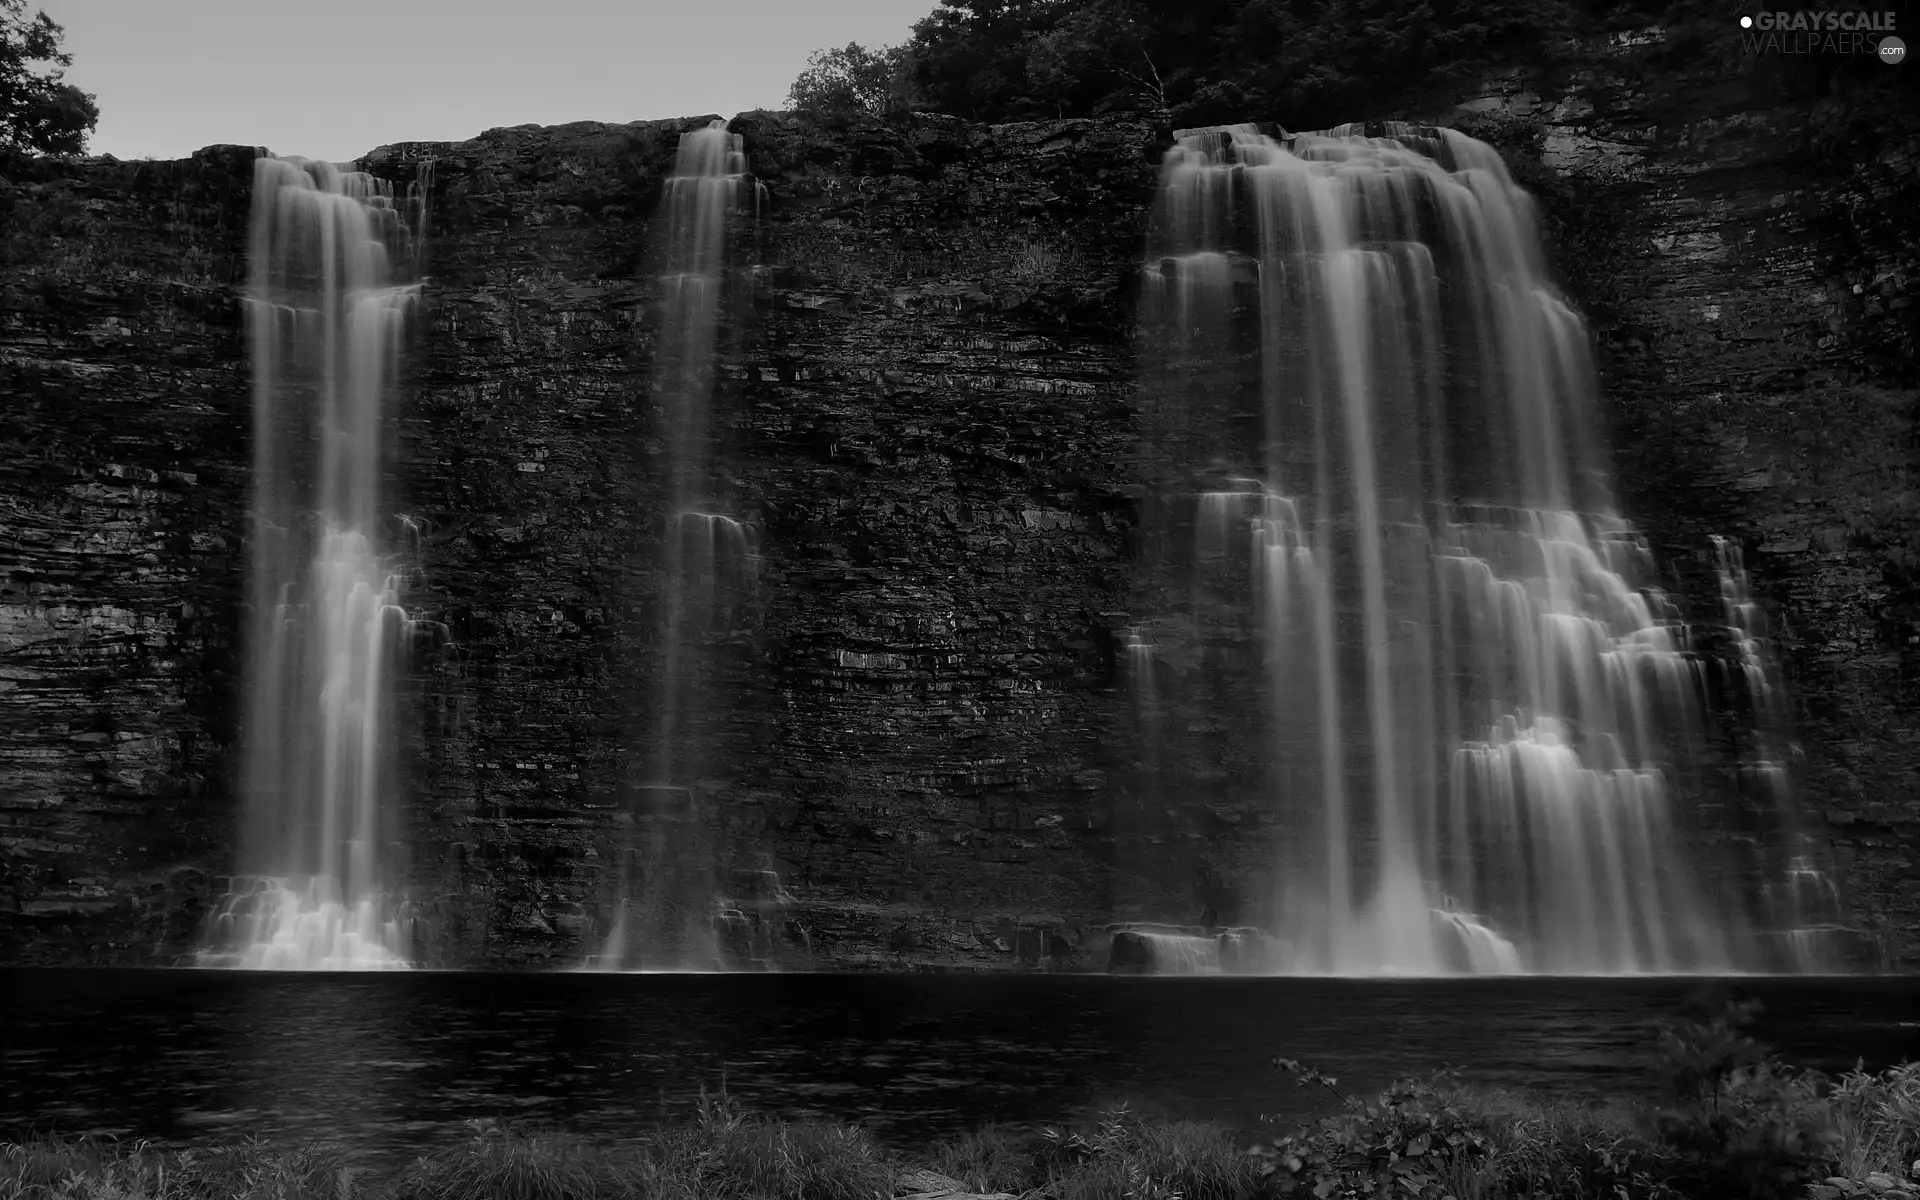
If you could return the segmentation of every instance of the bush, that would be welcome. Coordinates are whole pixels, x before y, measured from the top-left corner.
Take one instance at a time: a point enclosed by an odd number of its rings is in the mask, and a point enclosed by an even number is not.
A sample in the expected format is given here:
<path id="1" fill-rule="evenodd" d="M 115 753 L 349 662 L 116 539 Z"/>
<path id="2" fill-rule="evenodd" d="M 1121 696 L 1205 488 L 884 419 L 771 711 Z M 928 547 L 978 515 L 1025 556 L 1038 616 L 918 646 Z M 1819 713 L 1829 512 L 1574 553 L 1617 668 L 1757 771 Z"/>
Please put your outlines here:
<path id="1" fill-rule="evenodd" d="M 893 1170 L 881 1148 L 863 1128 L 820 1121 L 785 1121 L 749 1114 L 724 1093 L 714 1098 L 703 1094 L 694 1124 L 659 1136 L 652 1144 L 663 1183 L 685 1195 L 726 1200 L 886 1200 L 892 1196 Z"/>
<path id="2" fill-rule="evenodd" d="M 661 1195 L 659 1172 L 645 1154 L 601 1146 L 564 1134 L 520 1133 L 492 1123 L 477 1123 L 477 1135 L 465 1144 L 424 1157 L 401 1173 L 388 1192 L 394 1200 L 601 1200 L 611 1197 Z"/>
<path id="3" fill-rule="evenodd" d="M 1742 1031 L 1760 1009 L 1757 1001 L 1743 1004 L 1723 1003 L 1708 1018 L 1670 1022 L 1661 1034 L 1661 1049 L 1675 1106 L 1659 1113 L 1654 1124 L 1664 1144 L 1676 1154 L 1674 1173 L 1678 1185 L 1690 1195 L 1768 1198 L 1796 1195 L 1831 1161 L 1832 1123 L 1818 1074 L 1786 1069 Z"/>
<path id="4" fill-rule="evenodd" d="M 1833 1124 L 1832 1161 L 1837 1172 L 1850 1179 L 1864 1179 L 1875 1171 L 1897 1178 L 1920 1158 L 1920 1063 L 1909 1062 L 1875 1075 L 1858 1067 L 1841 1077 L 1828 1096 Z"/>
<path id="5" fill-rule="evenodd" d="M 1145 1121 L 1123 1104 L 1100 1114 L 1089 1131 L 1045 1130 L 1039 1161 L 1044 1167 L 1047 1194 L 1057 1200 L 1105 1200 L 1116 1196 L 1132 1200 L 1234 1200 L 1254 1194 L 1261 1178 L 1255 1162 L 1238 1149 L 1232 1136 L 1217 1126 L 1187 1121 Z"/>

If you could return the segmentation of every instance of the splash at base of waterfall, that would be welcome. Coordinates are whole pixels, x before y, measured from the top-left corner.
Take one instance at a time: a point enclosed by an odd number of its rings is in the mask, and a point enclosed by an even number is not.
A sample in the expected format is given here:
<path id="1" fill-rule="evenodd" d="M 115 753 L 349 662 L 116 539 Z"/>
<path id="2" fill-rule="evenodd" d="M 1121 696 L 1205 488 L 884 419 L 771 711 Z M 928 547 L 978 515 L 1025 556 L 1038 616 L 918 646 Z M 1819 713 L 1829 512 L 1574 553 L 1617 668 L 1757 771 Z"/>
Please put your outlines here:
<path id="1" fill-rule="evenodd" d="M 402 911 L 382 898 L 341 899 L 337 886 L 322 878 L 253 877 L 234 880 L 235 888 L 212 920 L 211 947 L 195 956 L 197 966 L 265 970 L 349 971 L 410 969 L 408 923 Z"/>

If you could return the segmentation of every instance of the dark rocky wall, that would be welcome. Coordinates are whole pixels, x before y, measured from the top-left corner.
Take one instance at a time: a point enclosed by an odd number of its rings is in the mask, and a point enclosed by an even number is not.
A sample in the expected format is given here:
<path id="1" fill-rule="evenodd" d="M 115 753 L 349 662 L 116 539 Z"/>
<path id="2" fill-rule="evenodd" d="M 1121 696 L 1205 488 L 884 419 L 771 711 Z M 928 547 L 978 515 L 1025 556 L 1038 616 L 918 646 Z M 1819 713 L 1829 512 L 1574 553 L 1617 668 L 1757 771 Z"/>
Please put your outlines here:
<path id="1" fill-rule="evenodd" d="M 653 360 L 658 199 L 683 122 L 497 130 L 465 144 L 383 147 L 369 168 L 402 182 L 434 159 L 430 279 L 399 432 L 394 491 L 424 532 L 413 608 L 449 635 L 415 657 L 405 703 L 415 878 L 439 962 L 551 963 L 577 960 L 604 930 L 612 861 L 633 842 L 713 866 L 715 889 L 740 899 L 770 867 L 793 893 L 763 910 L 784 953 L 850 966 L 1007 965 L 1098 954 L 1100 925 L 1114 914 L 1193 922 L 1203 908 L 1256 910 L 1273 847 L 1257 801 L 1224 785 L 1141 812 L 1127 782 L 1139 759 L 1115 660 L 1130 615 L 1139 508 L 1133 281 L 1164 128 L 1126 117 L 981 129 L 938 118 L 825 126 L 775 113 L 736 119 L 766 193 L 764 213 L 734 219 L 714 407 L 733 511 L 761 528 L 759 581 L 704 657 L 706 771 L 689 812 L 657 813 L 645 786 L 660 528 Z M 1694 617 L 1714 619 L 1707 533 L 1745 543 L 1801 708 L 1804 796 L 1839 852 L 1854 916 L 1917 954 L 1915 596 L 1899 557 L 1912 534 L 1912 441 L 1914 105 L 1870 78 L 1835 96 L 1712 56 L 1675 64 L 1667 44 L 1622 40 L 1572 80 L 1507 82 L 1451 117 L 1503 146 L 1546 203 L 1560 261 L 1600 333 L 1624 506 L 1652 532 Z M 0 277 L 0 567 L 0 956 L 31 961 L 171 961 L 232 858 L 234 679 L 249 406 L 238 310 L 250 152 L 218 148 L 179 164 L 84 163 L 0 185 L 9 229 Z"/>
<path id="2" fill-rule="evenodd" d="M 205 868 L 222 869 L 231 823 L 234 640 L 248 471 L 249 409 L 235 284 L 243 279 L 251 152 L 215 149 L 176 163 L 93 163 L 18 177 L 0 186 L 4 255 L 0 276 L 0 932 L 6 957 L 57 960 L 143 960 L 189 937 Z"/>
<path id="3" fill-rule="evenodd" d="M 1920 278 L 1920 94 L 1913 73 L 1866 59 L 1779 55 L 1742 59 L 1733 23 L 1678 39 L 1623 35 L 1554 87 L 1516 77 L 1468 103 L 1454 122 L 1502 146 L 1546 204 L 1561 264 L 1596 329 L 1621 505 L 1654 539 L 1692 619 L 1712 622 L 1718 599 L 1707 539 L 1717 533 L 1741 544 L 1796 703 L 1797 784 L 1814 832 L 1830 842 L 1841 891 L 1856 920 L 1909 963 L 1920 959 L 1920 454 L 1916 304 Z"/>

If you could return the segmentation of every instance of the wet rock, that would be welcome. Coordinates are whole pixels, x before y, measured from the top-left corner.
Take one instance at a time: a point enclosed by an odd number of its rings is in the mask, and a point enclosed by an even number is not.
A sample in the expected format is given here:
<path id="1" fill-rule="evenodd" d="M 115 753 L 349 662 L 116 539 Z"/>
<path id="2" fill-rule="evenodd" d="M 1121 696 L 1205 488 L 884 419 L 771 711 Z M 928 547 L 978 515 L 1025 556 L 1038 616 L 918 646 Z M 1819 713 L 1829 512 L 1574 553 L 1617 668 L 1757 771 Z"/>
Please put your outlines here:
<path id="1" fill-rule="evenodd" d="M 577 961 L 585 925 L 627 838 L 709 847 L 698 869 L 721 881 L 774 855 L 796 865 L 786 916 L 742 887 L 740 949 L 771 943 L 817 964 L 984 970 L 1054 963 L 1059 928 L 1104 929 L 1122 891 L 1135 912 L 1195 912 L 1194 863 L 1226 879 L 1269 880 L 1279 834 L 1260 786 L 1269 731 L 1228 698 L 1205 760 L 1183 764 L 1210 794 L 1190 804 L 1131 794 L 1141 749 L 1118 736 L 1133 709 L 1120 680 L 1142 503 L 1132 337 L 1141 227 L 1168 131 L 1128 116 L 983 128 L 944 117 L 823 127 L 791 113 L 739 117 L 766 204 L 735 218 L 714 405 L 730 499 L 761 533 L 756 589 L 714 623 L 716 707 L 686 728 L 705 745 L 714 778 L 650 812 L 645 681 L 658 671 L 660 504 L 650 369 L 658 350 L 658 200 L 684 121 L 492 130 L 468 142 L 384 146 L 370 167 L 400 181 L 434 158 L 432 278 L 396 439 L 396 499 L 425 529 L 408 606 L 445 633 L 405 663 L 398 729 L 412 839 L 460 850 L 414 856 L 413 878 L 447 965 Z M 1920 817 L 1920 741 L 1913 738 L 1920 616 L 1904 534 L 1878 522 L 1916 482 L 1899 454 L 1916 425 L 1911 174 L 1920 127 L 1908 94 L 1750 79 L 1736 55 L 1672 62 L 1658 34 L 1589 48 L 1591 70 L 1560 91 L 1516 76 L 1443 117 L 1499 144 L 1546 211 L 1557 265 L 1595 325 L 1622 506 L 1651 537 L 1690 620 L 1717 621 L 1717 583 L 1698 551 L 1709 532 L 1743 541 L 1797 701 L 1805 801 L 1844 860 L 1845 925 L 1920 955 L 1910 835 Z M 0 959 L 145 962 L 192 945 L 206 889 L 148 886 L 172 869 L 233 870 L 240 608 L 245 592 L 249 400 L 241 306 L 251 149 L 217 146 L 180 162 L 40 164 L 0 185 L 10 236 L 0 267 L 0 391 L 11 399 L 0 481 Z M 1211 647 L 1171 621 L 1154 669 L 1179 673 Z M 1075 953 L 1132 971 L 1140 946 L 1096 932 Z M 1002 912 L 1047 912 L 1060 923 L 1037 939 L 993 924 Z"/>
<path id="2" fill-rule="evenodd" d="M 897 1200 L 1018 1200 L 1011 1193 L 975 1193 L 962 1181 L 926 1169 L 914 1169 L 902 1172 L 896 1176 L 894 1193 Z"/>
<path id="3" fill-rule="evenodd" d="M 1222 971 L 1231 974 L 1268 974 L 1286 970 L 1290 949 L 1285 942 L 1256 929 L 1235 928 L 1224 931 L 1217 936 L 1219 958 Z"/>
<path id="4" fill-rule="evenodd" d="M 1216 938 L 1195 934 L 1129 929 L 1122 929 L 1112 934 L 1107 963 L 1107 972 L 1118 974 L 1206 974 L 1219 972 L 1221 967 L 1219 942 Z"/>
<path id="5" fill-rule="evenodd" d="M 1144 935 L 1130 931 L 1123 931 L 1112 935 L 1106 969 L 1111 973 L 1136 974 L 1153 974 L 1155 964 L 1152 946 Z"/>

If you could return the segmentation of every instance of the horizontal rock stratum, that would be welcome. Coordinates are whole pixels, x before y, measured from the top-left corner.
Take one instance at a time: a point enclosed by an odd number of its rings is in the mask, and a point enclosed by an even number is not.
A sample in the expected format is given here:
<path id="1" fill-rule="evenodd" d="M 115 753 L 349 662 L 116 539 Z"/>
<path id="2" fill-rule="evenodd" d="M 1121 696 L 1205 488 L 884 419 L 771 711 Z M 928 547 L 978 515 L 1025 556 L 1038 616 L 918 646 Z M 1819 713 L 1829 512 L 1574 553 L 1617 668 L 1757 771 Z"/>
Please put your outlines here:
<path id="1" fill-rule="evenodd" d="M 762 533 L 758 594 L 714 671 L 728 717 L 710 732 L 726 774 L 693 782 L 683 812 L 656 811 L 633 716 L 648 666 L 657 500 L 648 437 L 659 197 L 679 133 L 707 119 L 494 130 L 466 143 L 383 146 L 366 168 L 402 182 L 433 160 L 424 319 L 410 348 L 390 493 L 418 528 L 421 578 L 406 603 L 445 632 L 418 650 L 402 690 L 414 891 L 444 965 L 577 962 L 599 915 L 609 854 L 635 823 L 693 822 L 738 913 L 765 918 L 795 963 L 874 969 L 1101 967 L 1112 921 L 1258 923 L 1275 854 L 1254 741 L 1234 741 L 1179 802 L 1147 811 L 1125 798 L 1124 691 L 1116 685 L 1140 515 L 1133 326 L 1144 217 L 1169 129 L 1143 116 L 982 127 L 940 117 L 832 122 L 755 112 L 734 120 L 765 193 L 761 213 L 737 218 L 715 370 L 730 470 Z M 1508 79 L 1436 117 L 1495 142 L 1542 201 L 1561 274 L 1597 328 L 1621 505 L 1655 541 L 1684 612 L 1710 624 L 1718 607 L 1707 535 L 1744 542 L 1799 706 L 1804 800 L 1835 846 L 1853 919 L 1909 959 L 1920 950 L 1920 598 L 1915 593 L 1912 207 L 1920 126 L 1909 92 L 1805 95 L 1793 81 L 1707 62 L 1677 67 L 1630 38 L 1592 51 L 1590 69 L 1560 90 Z M 7 221 L 0 299 L 0 958 L 38 962 L 172 962 L 232 866 L 237 659 L 251 419 L 241 318 L 251 148 L 214 147 L 182 162 L 42 164 L 0 184 Z"/>

